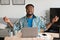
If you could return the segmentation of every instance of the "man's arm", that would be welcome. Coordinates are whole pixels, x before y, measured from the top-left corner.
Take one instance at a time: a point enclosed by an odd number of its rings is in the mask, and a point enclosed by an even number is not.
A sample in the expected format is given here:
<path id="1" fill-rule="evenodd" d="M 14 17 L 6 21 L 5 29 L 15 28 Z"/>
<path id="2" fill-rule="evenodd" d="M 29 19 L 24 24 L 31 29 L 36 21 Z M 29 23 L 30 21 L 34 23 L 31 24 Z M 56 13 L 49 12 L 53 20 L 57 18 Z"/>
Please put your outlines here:
<path id="1" fill-rule="evenodd" d="M 4 22 L 5 22 L 11 26 L 12 27 L 13 27 L 13 23 L 11 22 L 9 18 L 5 17 L 3 17 Z"/>
<path id="2" fill-rule="evenodd" d="M 55 16 L 52 20 L 52 22 L 51 22 L 46 25 L 47 29 L 49 29 L 52 25 L 53 24 L 59 20 L 59 17 Z"/>
<path id="3" fill-rule="evenodd" d="M 49 22 L 51 23 L 46 24 L 46 26 L 47 30 L 51 27 L 53 23 Z"/>
<path id="4" fill-rule="evenodd" d="M 13 28 L 13 23 L 10 22 L 8 23 L 7 24 L 11 25 L 9 26 Z"/>

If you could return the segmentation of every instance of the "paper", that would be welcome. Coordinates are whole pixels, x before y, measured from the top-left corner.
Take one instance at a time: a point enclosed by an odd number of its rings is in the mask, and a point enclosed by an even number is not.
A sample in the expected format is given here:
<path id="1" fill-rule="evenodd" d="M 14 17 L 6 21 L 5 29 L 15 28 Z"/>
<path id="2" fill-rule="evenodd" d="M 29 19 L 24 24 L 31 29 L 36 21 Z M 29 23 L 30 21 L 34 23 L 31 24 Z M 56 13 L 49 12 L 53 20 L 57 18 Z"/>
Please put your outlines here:
<path id="1" fill-rule="evenodd" d="M 4 29 L 8 26 L 7 25 L 0 23 L 0 29 Z"/>

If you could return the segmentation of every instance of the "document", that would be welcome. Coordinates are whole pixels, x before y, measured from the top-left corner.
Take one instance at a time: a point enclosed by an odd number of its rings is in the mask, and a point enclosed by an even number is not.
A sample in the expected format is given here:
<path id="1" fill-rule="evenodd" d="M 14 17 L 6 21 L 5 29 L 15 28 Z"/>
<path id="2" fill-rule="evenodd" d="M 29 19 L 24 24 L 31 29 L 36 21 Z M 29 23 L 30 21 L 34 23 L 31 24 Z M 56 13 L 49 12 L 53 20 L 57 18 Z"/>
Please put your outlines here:
<path id="1" fill-rule="evenodd" d="M 4 29 L 8 26 L 7 25 L 0 23 L 0 29 Z"/>

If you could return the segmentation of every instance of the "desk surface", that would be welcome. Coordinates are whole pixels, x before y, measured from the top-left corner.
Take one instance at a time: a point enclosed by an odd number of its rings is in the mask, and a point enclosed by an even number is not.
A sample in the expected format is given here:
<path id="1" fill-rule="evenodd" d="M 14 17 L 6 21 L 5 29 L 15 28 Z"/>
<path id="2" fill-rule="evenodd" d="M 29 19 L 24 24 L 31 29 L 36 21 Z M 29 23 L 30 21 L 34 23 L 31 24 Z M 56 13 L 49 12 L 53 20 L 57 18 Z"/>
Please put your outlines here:
<path id="1" fill-rule="evenodd" d="M 25 38 L 13 37 L 9 37 L 11 38 L 6 37 L 5 40 L 45 40 L 41 38 Z"/>
<path id="2" fill-rule="evenodd" d="M 45 40 L 45 39 L 40 37 L 38 38 L 21 38 L 20 35 L 22 34 L 18 33 L 18 35 L 10 37 L 5 37 L 5 39 L 3 40 Z M 45 33 L 51 36 L 49 36 L 50 39 L 48 40 L 53 40 L 54 37 L 58 38 L 59 36 L 59 34 L 57 33 Z M 40 33 L 38 34 L 42 34 L 44 33 Z"/>
<path id="3" fill-rule="evenodd" d="M 52 37 L 59 38 L 59 33 L 51 33 L 45 32 L 48 34 L 52 35 Z"/>

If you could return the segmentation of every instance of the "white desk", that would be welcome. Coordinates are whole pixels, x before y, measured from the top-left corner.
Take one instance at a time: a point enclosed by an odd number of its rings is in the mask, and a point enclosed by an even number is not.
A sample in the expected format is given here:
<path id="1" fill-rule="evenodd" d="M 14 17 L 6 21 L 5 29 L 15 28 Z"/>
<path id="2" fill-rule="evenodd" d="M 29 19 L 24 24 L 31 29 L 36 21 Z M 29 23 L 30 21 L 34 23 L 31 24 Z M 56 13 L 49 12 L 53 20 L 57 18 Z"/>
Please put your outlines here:
<path id="1" fill-rule="evenodd" d="M 5 37 L 5 39 L 3 40 L 44 40 L 46 39 L 39 37 L 41 38 L 21 38 L 20 35 L 22 34 L 18 33 L 18 35 L 10 37 Z M 57 33 L 45 33 L 51 36 L 49 36 L 50 39 L 48 40 L 53 40 L 54 37 L 58 38 L 59 36 L 59 34 Z M 40 34 L 42 34 L 41 32 Z"/>
<path id="2" fill-rule="evenodd" d="M 46 33 L 49 34 L 54 38 L 55 36 L 55 38 L 59 38 L 59 33 Z"/>

